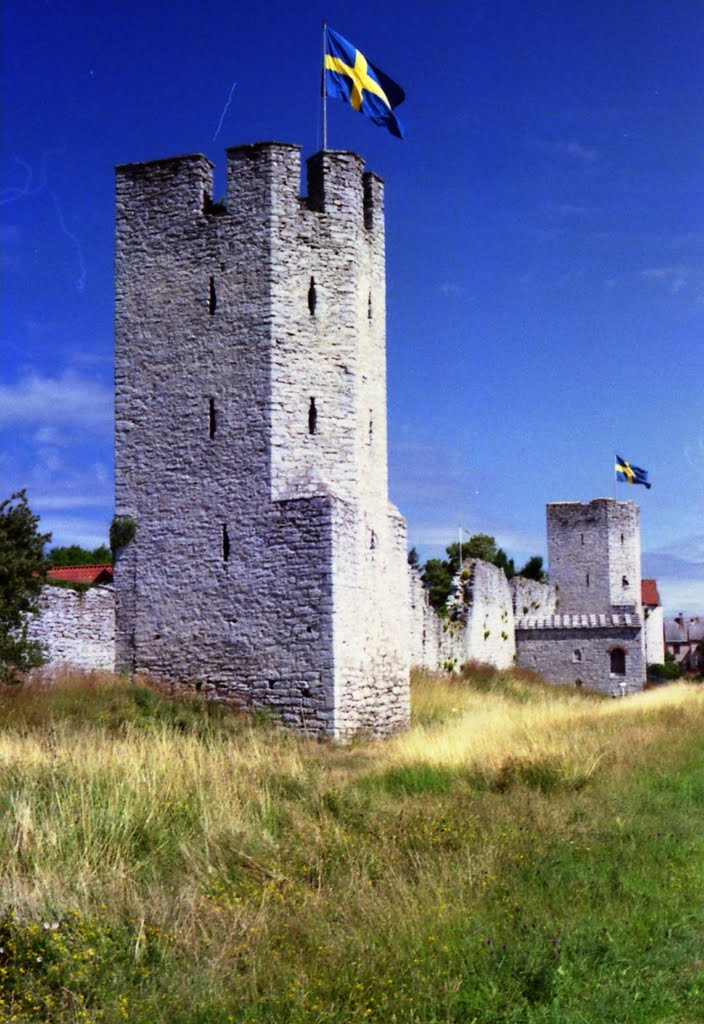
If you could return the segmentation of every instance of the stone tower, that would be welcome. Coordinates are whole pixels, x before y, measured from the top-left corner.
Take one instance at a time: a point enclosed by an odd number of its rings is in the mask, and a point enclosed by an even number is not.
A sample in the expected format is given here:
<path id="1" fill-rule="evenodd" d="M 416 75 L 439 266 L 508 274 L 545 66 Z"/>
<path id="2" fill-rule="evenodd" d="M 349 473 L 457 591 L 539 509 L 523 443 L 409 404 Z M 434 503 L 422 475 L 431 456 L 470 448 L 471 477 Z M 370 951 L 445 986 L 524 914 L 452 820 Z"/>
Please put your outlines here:
<path id="1" fill-rule="evenodd" d="M 556 502 L 547 505 L 547 533 L 550 582 L 557 590 L 557 609 L 555 614 L 528 615 L 516 622 L 517 664 L 539 672 L 551 682 L 568 683 L 617 696 L 642 691 L 646 673 L 641 594 L 639 511 L 635 503 L 598 498 L 588 503 Z"/>
<path id="2" fill-rule="evenodd" d="M 116 514 L 135 518 L 136 537 L 117 554 L 117 667 L 179 682 L 197 682 L 213 694 L 272 711 L 288 726 L 340 737 L 361 730 L 381 734 L 405 724 L 409 715 L 405 522 L 388 500 L 385 356 L 385 273 L 383 184 L 354 153 L 325 151 L 308 160 L 308 197 L 299 196 L 300 148 L 268 142 L 228 149 L 226 202 L 213 204 L 212 164 L 201 154 L 117 167 L 116 208 Z"/>
<path id="3" fill-rule="evenodd" d="M 606 498 L 598 498 L 588 503 L 570 502 L 556 502 L 547 504 L 547 538 L 550 581 L 558 586 L 559 611 L 563 613 L 593 612 L 600 613 L 641 613 L 641 556 L 638 506 L 633 501 L 621 502 Z"/>

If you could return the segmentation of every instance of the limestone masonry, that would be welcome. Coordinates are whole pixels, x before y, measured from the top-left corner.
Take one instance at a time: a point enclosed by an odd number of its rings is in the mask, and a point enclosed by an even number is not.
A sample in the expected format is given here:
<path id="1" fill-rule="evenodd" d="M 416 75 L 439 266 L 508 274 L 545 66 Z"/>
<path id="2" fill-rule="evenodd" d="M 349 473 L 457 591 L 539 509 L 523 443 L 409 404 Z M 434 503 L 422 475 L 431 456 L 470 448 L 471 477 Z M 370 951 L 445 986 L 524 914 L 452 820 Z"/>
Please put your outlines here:
<path id="1" fill-rule="evenodd" d="M 212 164 L 201 155 L 117 167 L 115 348 L 116 513 L 135 519 L 135 539 L 119 551 L 115 566 L 117 667 L 175 681 L 195 681 L 209 692 L 252 706 L 272 708 L 285 725 L 339 737 L 362 730 L 380 734 L 407 724 L 409 716 L 408 588 L 405 521 L 388 500 L 385 356 L 385 272 L 383 184 L 354 153 L 326 151 L 309 159 L 307 197 L 299 196 L 300 147 L 269 142 L 227 150 L 227 194 L 224 204 L 212 204 Z"/>

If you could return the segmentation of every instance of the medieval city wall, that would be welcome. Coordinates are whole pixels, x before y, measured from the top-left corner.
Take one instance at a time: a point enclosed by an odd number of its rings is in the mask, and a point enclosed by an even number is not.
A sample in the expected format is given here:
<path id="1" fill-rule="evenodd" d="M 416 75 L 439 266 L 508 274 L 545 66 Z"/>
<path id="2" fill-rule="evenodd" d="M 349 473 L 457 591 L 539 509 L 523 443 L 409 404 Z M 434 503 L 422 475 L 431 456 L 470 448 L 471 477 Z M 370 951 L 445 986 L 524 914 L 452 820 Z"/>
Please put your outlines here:
<path id="1" fill-rule="evenodd" d="M 419 573 L 413 568 L 410 573 L 411 615 L 410 650 L 412 663 L 429 669 L 458 668 L 466 662 L 475 661 L 491 664 L 498 668 L 509 668 L 514 662 L 515 648 L 512 592 L 504 573 L 500 568 L 480 560 L 467 559 L 454 579 L 447 605 L 447 617 L 439 617 L 430 604 Z M 540 591 L 536 592 L 544 604 L 547 600 Z"/>
<path id="2" fill-rule="evenodd" d="M 101 586 L 78 592 L 68 588 L 48 586 L 42 590 L 39 602 L 40 614 L 29 622 L 29 638 L 41 644 L 46 660 L 46 667 L 51 671 L 64 667 L 85 670 L 102 670 L 113 671 L 115 667 L 115 605 L 113 586 Z"/>
<path id="3" fill-rule="evenodd" d="M 502 569 L 489 563 L 476 559 L 469 559 L 464 561 L 453 581 L 452 588 L 447 604 L 448 613 L 451 624 L 449 634 L 457 624 L 462 626 L 462 631 L 458 638 L 464 661 L 474 660 L 491 664 L 501 669 L 510 667 L 514 663 L 515 647 L 512 598 L 508 581 Z"/>

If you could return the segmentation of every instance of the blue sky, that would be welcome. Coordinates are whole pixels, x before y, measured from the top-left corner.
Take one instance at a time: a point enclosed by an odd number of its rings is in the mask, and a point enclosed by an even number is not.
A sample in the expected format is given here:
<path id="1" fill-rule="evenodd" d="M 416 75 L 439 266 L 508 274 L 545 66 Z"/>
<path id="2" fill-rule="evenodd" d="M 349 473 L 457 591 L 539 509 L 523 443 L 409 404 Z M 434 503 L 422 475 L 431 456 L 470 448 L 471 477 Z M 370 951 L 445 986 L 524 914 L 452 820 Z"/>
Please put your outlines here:
<path id="1" fill-rule="evenodd" d="M 545 550 L 545 502 L 614 496 L 613 452 L 649 469 L 653 490 L 619 485 L 616 495 L 640 503 L 644 575 L 657 577 L 666 612 L 704 612 L 704 207 L 702 199 L 704 10 L 698 2 L 544 2 L 345 4 L 330 0 L 324 11 L 302 2 L 218 3 L 6 0 L 3 16 L 3 139 L 0 163 L 2 302 L 0 389 L 0 488 L 4 496 L 22 485 L 56 543 L 100 544 L 112 516 L 112 292 L 114 164 L 202 151 L 216 163 L 216 191 L 224 191 L 224 147 L 269 139 L 300 143 L 306 156 L 320 147 L 319 94 L 322 16 L 407 90 L 399 112 L 408 136 L 402 143 L 338 102 L 329 103 L 329 147 L 356 150 L 387 182 L 388 365 L 391 496 L 408 518 L 410 542 L 427 558 L 456 538 L 458 527 L 492 533 L 517 561 Z"/>

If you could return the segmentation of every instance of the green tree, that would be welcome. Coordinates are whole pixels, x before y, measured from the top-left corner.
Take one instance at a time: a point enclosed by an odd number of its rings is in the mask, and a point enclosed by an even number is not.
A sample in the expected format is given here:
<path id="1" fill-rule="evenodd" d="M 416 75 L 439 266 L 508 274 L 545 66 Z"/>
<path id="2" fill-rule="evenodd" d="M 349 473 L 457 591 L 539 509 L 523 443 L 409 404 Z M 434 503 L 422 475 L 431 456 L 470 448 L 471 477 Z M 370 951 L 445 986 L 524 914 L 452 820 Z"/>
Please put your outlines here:
<path id="1" fill-rule="evenodd" d="M 408 551 L 407 560 L 409 566 L 420 569 L 420 561 L 416 547 L 414 546 Z"/>
<path id="2" fill-rule="evenodd" d="M 542 582 L 546 581 L 546 574 L 543 568 L 543 560 L 541 556 L 532 556 L 518 572 L 517 575 L 525 578 Z"/>
<path id="3" fill-rule="evenodd" d="M 426 561 L 423 569 L 422 580 L 428 592 L 430 604 L 437 610 L 443 609 L 450 592 L 452 580 L 454 574 L 446 561 L 437 558 Z"/>
<path id="4" fill-rule="evenodd" d="M 107 546 L 103 545 L 91 550 L 75 545 L 53 547 L 48 555 L 48 564 L 52 566 L 108 564 L 112 562 L 112 555 L 110 550 Z"/>
<path id="5" fill-rule="evenodd" d="M 0 680 L 13 682 L 19 674 L 42 663 L 41 645 L 27 637 L 30 619 L 38 613 L 38 598 L 46 578 L 45 546 L 51 539 L 51 534 L 41 534 L 38 529 L 39 517 L 30 512 L 24 488 L 0 503 Z"/>
<path id="6" fill-rule="evenodd" d="M 511 578 L 515 573 L 515 567 L 512 559 L 508 557 L 502 548 L 498 548 L 494 537 L 486 534 L 474 534 L 461 544 L 461 561 L 471 558 L 478 559 L 495 565 L 504 570 L 507 578 Z M 460 566 L 460 542 L 454 542 L 446 547 L 447 560 L 453 574 L 457 572 Z"/>
<path id="7" fill-rule="evenodd" d="M 429 592 L 430 603 L 438 610 L 444 607 L 451 589 L 452 579 L 459 570 L 461 562 L 469 558 L 478 559 L 498 566 L 509 580 L 516 575 L 515 563 L 502 548 L 497 547 L 495 538 L 487 534 L 475 534 L 460 544 L 457 540 L 446 547 L 446 559 L 430 559 L 423 568 L 423 581 Z M 542 569 L 543 562 L 541 556 L 533 556 L 519 573 L 532 579 L 545 580 L 545 575 Z"/>
<path id="8" fill-rule="evenodd" d="M 468 558 L 476 558 L 493 564 L 498 550 L 494 536 L 483 534 L 474 534 L 461 544 L 462 561 Z M 453 542 L 446 547 L 447 561 L 453 573 L 457 572 L 460 566 L 460 542 Z"/>
<path id="9" fill-rule="evenodd" d="M 665 659 L 664 663 L 650 663 L 647 667 L 647 677 L 649 681 L 670 681 L 679 679 L 682 675 L 682 670 L 673 653 L 668 650 L 665 654 Z"/>
<path id="10" fill-rule="evenodd" d="M 507 556 L 503 549 L 499 548 L 493 562 L 493 564 L 502 569 L 507 578 L 510 579 L 516 575 L 514 561 Z"/>

